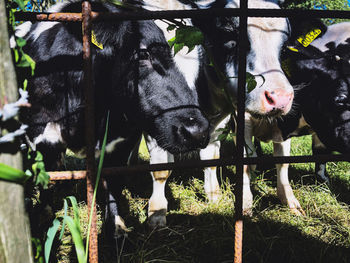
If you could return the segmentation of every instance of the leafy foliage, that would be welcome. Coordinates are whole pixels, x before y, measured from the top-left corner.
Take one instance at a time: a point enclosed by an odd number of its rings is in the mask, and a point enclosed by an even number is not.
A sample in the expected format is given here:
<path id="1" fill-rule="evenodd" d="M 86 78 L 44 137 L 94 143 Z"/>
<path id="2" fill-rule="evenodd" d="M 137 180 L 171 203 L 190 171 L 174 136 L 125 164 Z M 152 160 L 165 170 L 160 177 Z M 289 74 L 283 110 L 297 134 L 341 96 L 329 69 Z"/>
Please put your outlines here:
<path id="1" fill-rule="evenodd" d="M 20 87 L 26 90 L 27 84 L 27 79 L 34 74 L 35 66 L 35 62 L 31 58 L 31 57 L 22 50 L 26 43 L 25 39 L 16 37 L 13 33 L 15 30 L 15 26 L 19 23 L 15 19 L 14 13 L 17 11 L 27 11 L 28 6 L 32 2 L 29 0 L 11 0 L 7 2 L 8 18 L 10 30 L 16 44 L 16 46 L 12 49 L 14 60 L 15 65 L 17 69 L 17 76 Z"/>
<path id="2" fill-rule="evenodd" d="M 172 24 L 168 27 L 167 31 L 176 30 L 175 37 L 169 40 L 168 42 L 171 47 L 174 47 L 174 54 L 177 54 L 182 48 L 187 47 L 188 49 L 188 53 L 192 51 L 197 45 L 199 45 L 203 44 L 203 40 L 204 38 L 202 33 L 198 28 L 191 26 L 183 25 L 179 24 L 176 26 Z"/>
<path id="3" fill-rule="evenodd" d="M 49 229 L 47 233 L 47 238 L 45 244 L 45 262 L 47 263 L 49 262 L 50 254 L 54 238 L 62 222 L 62 230 L 60 236 L 60 240 L 63 235 L 64 227 L 66 223 L 72 235 L 75 246 L 77 257 L 79 263 L 87 262 L 85 256 L 84 245 L 81 232 L 80 231 L 80 227 L 79 212 L 77 202 L 75 196 L 68 196 L 64 201 L 64 206 L 65 214 L 62 218 L 57 218 L 53 221 L 53 225 Z M 68 200 L 70 201 L 74 212 L 74 216 L 73 218 L 67 215 Z"/>
<path id="4" fill-rule="evenodd" d="M 47 172 L 46 171 L 44 163 L 43 156 L 39 151 L 35 151 L 29 150 L 27 157 L 29 164 L 27 165 L 31 168 L 28 168 L 25 173 L 29 176 L 33 176 L 33 180 L 35 184 L 36 185 L 40 185 L 45 189 L 47 188 L 50 178 Z"/>
<path id="5" fill-rule="evenodd" d="M 330 10 L 350 10 L 350 2 L 347 0 L 286 0 L 283 6 L 285 8 L 292 8 L 311 9 Z M 330 24 L 337 23 L 343 21 L 340 19 L 334 19 L 328 18 L 330 19 L 325 19 L 323 20 L 327 23 L 325 24 Z"/>

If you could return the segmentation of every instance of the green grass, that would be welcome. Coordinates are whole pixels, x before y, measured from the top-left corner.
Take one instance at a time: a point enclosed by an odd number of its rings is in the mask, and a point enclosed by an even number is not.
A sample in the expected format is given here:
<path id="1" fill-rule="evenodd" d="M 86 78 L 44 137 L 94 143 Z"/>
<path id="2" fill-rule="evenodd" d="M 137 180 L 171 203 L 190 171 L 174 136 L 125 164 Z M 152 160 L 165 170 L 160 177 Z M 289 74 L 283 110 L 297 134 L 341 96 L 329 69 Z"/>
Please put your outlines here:
<path id="1" fill-rule="evenodd" d="M 316 182 L 313 174 L 314 164 L 292 164 L 290 168 L 290 176 L 293 189 L 305 212 L 306 216 L 295 216 L 277 199 L 275 168 L 271 165 L 261 166 L 252 183 L 254 198 L 253 217 L 244 219 L 243 262 L 350 262 L 350 209 L 349 205 L 350 195 L 350 163 L 327 163 L 327 169 L 331 179 L 331 187 Z M 147 203 L 151 193 L 152 184 L 150 175 L 143 173 L 125 176 L 125 187 L 119 209 L 130 231 L 125 239 L 120 241 L 119 262 L 233 262 L 234 227 L 234 168 L 223 168 L 220 178 L 223 195 L 217 204 L 207 204 L 205 197 L 201 170 L 174 171 L 168 182 L 166 189 L 169 210 L 167 218 L 167 227 L 154 230 L 149 229 L 147 222 Z M 292 155 L 311 154 L 311 136 L 292 139 Z M 71 241 L 67 233 L 65 243 L 58 248 L 57 253 L 58 262 L 75 262 Z M 82 228 L 87 226 L 87 215 L 83 203 L 80 203 Z M 147 161 L 149 155 L 143 142 L 140 148 L 141 161 Z M 100 233 L 100 252 L 101 262 L 111 262 L 105 260 L 103 237 Z M 263 144 L 264 154 L 272 154 L 272 144 Z M 223 149 L 230 149 L 231 144 L 227 143 Z M 99 225 L 103 224 L 100 216 Z"/>

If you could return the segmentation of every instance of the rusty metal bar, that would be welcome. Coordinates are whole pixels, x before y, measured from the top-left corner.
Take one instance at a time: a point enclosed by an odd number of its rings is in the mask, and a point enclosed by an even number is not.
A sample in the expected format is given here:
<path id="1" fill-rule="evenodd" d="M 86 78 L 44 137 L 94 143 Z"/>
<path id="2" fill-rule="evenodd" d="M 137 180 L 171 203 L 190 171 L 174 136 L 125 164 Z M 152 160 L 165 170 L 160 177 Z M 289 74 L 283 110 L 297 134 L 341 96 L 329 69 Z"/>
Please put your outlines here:
<path id="1" fill-rule="evenodd" d="M 238 72 L 237 117 L 237 140 L 236 145 L 237 155 L 236 172 L 235 200 L 235 213 L 234 226 L 235 230 L 234 241 L 234 263 L 242 263 L 243 237 L 243 186 L 244 156 L 244 152 L 245 142 L 244 138 L 245 114 L 245 101 L 246 93 L 245 95 L 246 79 L 246 57 L 248 42 L 247 24 L 248 18 L 247 9 L 248 11 L 248 1 L 244 0 L 240 0 L 239 30 L 238 51 Z"/>
<path id="2" fill-rule="evenodd" d="M 183 169 L 201 168 L 215 166 L 222 166 L 237 165 L 237 158 L 227 158 L 225 159 L 201 160 L 193 160 L 177 162 L 153 164 L 148 164 L 128 166 L 114 167 L 104 168 L 101 173 L 105 176 L 128 173 L 129 174 L 150 171 L 172 170 Z M 350 154 L 342 155 L 326 155 L 304 156 L 278 156 L 274 157 L 270 156 L 254 157 L 247 157 L 243 158 L 243 162 L 245 165 L 256 164 L 265 164 L 288 163 L 296 163 L 319 162 L 325 162 L 350 161 Z M 51 180 L 56 180 L 85 179 L 86 175 L 86 171 L 81 170 L 79 171 L 73 171 L 47 172 L 50 174 Z"/>
<path id="3" fill-rule="evenodd" d="M 100 20 L 112 20 L 116 21 L 121 20 L 136 20 L 159 19 L 190 18 L 205 18 L 217 16 L 240 16 L 240 9 L 234 8 L 226 8 L 224 9 L 177 10 L 159 11 L 148 11 L 144 10 L 140 11 L 127 11 L 120 13 L 105 13 L 91 12 L 91 17 L 93 21 Z M 294 16 L 316 18 L 346 18 L 350 19 L 350 11 L 334 10 L 307 10 L 285 9 L 248 9 L 247 13 L 248 17 L 290 17 Z M 68 22 L 66 21 L 78 22 L 82 20 L 82 17 L 80 13 L 43 13 L 21 12 L 16 12 L 15 15 L 16 20 L 21 21 L 55 21 Z"/>
<path id="4" fill-rule="evenodd" d="M 80 13 L 44 13 L 24 12 L 15 12 L 15 17 L 17 21 L 49 21 L 70 22 L 81 22 L 82 20 L 82 14 Z"/>
<path id="5" fill-rule="evenodd" d="M 85 110 L 86 154 L 87 152 L 86 164 L 87 176 L 86 174 L 87 192 L 87 199 L 89 215 L 90 215 L 91 208 L 93 210 L 91 224 L 89 240 L 89 263 L 98 263 L 98 239 L 97 222 L 96 203 L 92 204 L 93 200 L 96 177 L 95 152 L 95 121 L 94 88 L 92 84 L 92 69 L 91 46 L 91 31 L 92 27 L 91 14 L 91 2 L 87 0 L 82 2 L 82 20 L 83 42 L 83 58 L 84 80 Z"/>

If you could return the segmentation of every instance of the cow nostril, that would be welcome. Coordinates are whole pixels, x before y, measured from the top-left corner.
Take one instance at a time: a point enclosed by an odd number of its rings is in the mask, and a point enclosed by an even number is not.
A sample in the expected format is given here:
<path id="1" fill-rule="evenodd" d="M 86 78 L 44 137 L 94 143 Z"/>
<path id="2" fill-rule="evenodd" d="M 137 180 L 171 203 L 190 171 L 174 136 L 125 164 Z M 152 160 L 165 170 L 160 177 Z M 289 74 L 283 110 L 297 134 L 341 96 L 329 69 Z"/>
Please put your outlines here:
<path id="1" fill-rule="evenodd" d="M 206 132 L 200 126 L 193 124 L 186 124 L 188 125 L 183 125 L 180 129 L 181 136 L 183 137 L 183 142 L 186 143 L 191 143 L 199 146 L 206 142 L 207 136 Z"/>
<path id="2" fill-rule="evenodd" d="M 272 93 L 274 92 L 269 93 L 268 91 L 265 91 L 265 97 L 268 103 L 272 105 L 276 104 L 275 103 L 275 101 L 273 99 L 270 95 L 274 94 Z"/>

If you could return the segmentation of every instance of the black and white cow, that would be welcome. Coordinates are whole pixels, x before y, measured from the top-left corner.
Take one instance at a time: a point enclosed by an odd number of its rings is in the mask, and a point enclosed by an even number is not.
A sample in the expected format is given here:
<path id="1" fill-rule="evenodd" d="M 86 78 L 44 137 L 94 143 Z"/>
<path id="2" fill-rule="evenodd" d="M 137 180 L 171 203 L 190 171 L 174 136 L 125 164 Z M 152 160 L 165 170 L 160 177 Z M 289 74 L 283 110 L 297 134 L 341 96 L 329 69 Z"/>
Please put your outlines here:
<path id="1" fill-rule="evenodd" d="M 291 80 L 297 85 L 303 86 L 297 94 L 296 104 L 304 120 L 313 129 L 313 153 L 329 153 L 333 151 L 344 153 L 350 153 L 350 100 L 349 96 L 350 88 L 350 23 L 346 22 L 332 25 L 327 27 L 323 25 L 320 21 L 312 21 L 304 25 L 300 22 L 294 24 L 301 24 L 301 28 L 306 28 L 312 26 L 311 29 L 318 28 L 322 29 L 322 34 L 317 38 L 306 48 L 298 50 L 299 52 L 290 54 L 289 59 L 291 59 Z M 325 164 L 316 164 L 316 172 L 321 180 L 329 181 L 325 174 Z M 285 136 L 288 136 L 289 131 L 285 132 Z"/>
<path id="2" fill-rule="evenodd" d="M 205 39 L 206 53 L 203 49 L 195 50 L 186 55 L 187 49 L 184 53 L 174 56 L 181 70 L 188 74 L 187 81 L 193 84 L 199 95 L 200 105 L 204 110 L 210 120 L 210 142 L 207 148 L 199 152 L 201 160 L 219 158 L 220 142 L 216 140 L 220 132 L 217 130 L 225 125 L 232 110 L 230 103 L 223 90 L 223 86 L 227 87 L 235 104 L 237 100 L 237 85 L 238 49 L 236 45 L 238 41 L 238 29 L 239 23 L 238 18 L 211 18 L 199 20 L 195 19 L 186 22 L 196 26 L 203 32 Z M 280 52 L 290 33 L 287 18 L 254 18 L 250 17 L 248 21 L 248 30 L 249 44 L 247 60 L 247 72 L 256 76 L 257 85 L 254 90 L 246 94 L 246 109 L 255 119 L 266 118 L 272 119 L 288 113 L 291 107 L 294 94 L 293 89 L 282 70 L 280 62 Z M 166 221 L 167 201 L 164 194 L 165 181 L 170 174 L 169 170 L 153 173 L 153 193 L 150 199 L 148 215 L 150 226 L 165 225 Z M 204 169 L 204 187 L 209 201 L 215 202 L 220 196 L 220 189 L 217 178 L 215 166 Z M 144 0 L 146 7 L 153 10 L 180 9 L 187 9 L 193 7 L 193 1 L 187 1 L 192 3 L 185 6 L 186 1 L 151 1 Z M 159 148 L 154 140 L 148 136 L 147 142 L 149 147 L 151 163 L 166 162 L 173 159 L 172 155 Z M 239 1 L 216 0 L 218 1 L 195 1 L 203 8 L 239 8 Z M 277 5 L 269 1 L 249 0 L 249 8 L 266 8 L 279 9 Z M 210 53 L 218 70 L 222 72 L 226 77 L 224 81 L 217 75 L 217 71 L 212 66 L 206 52 Z M 249 189 L 249 180 L 245 180 L 244 187 Z M 252 196 L 246 198 L 248 203 L 252 203 Z M 166 24 L 162 28 L 166 33 Z"/>
<path id="3" fill-rule="evenodd" d="M 199 108 L 198 97 L 195 90 L 190 89 L 174 62 L 168 45 L 161 30 L 151 21 L 132 21 L 104 22 L 93 23 L 92 29 L 98 45 L 92 45 L 93 85 L 95 91 L 96 149 L 100 149 L 106 122 L 107 112 L 110 112 L 107 145 L 106 149 L 107 153 L 105 161 L 107 165 L 125 165 L 133 149 L 139 142 L 143 130 L 152 136 L 160 147 L 174 154 L 185 152 L 205 147 L 208 142 L 208 130 L 209 124 Z M 34 24 L 24 23 L 17 31 L 17 35 L 22 35 L 27 41 L 25 52 L 30 55 L 36 63 L 35 74 L 28 84 L 29 98 L 32 107 L 22 114 L 23 120 L 30 125 L 28 129 L 28 136 L 38 150 L 44 154 L 47 169 L 58 169 L 61 164 L 61 157 L 67 148 L 77 152 L 83 152 L 85 147 L 85 132 L 82 57 L 82 31 L 80 23 L 39 22 Z M 119 221 L 113 189 L 118 188 L 118 178 L 108 177 L 107 182 L 109 191 L 107 212 L 112 226 Z M 49 12 L 81 12 L 81 2 L 67 2 L 53 7 Z M 92 10 L 99 12 L 124 12 L 111 4 L 92 2 Z"/>
<path id="4" fill-rule="evenodd" d="M 253 135 L 261 140 L 266 141 L 272 140 L 275 148 L 279 148 L 286 156 L 290 154 L 290 137 L 312 134 L 313 138 L 313 154 L 336 152 L 349 153 L 350 147 L 350 22 L 335 24 L 327 27 L 319 20 L 306 21 L 300 20 L 292 22 L 293 33 L 291 38 L 292 44 L 289 48 L 295 51 L 286 51 L 284 58 L 286 59 L 285 68 L 288 73 L 291 83 L 296 86 L 293 108 L 289 114 L 276 122 L 270 123 L 257 122 L 247 115 L 246 125 Z M 289 185 L 288 174 L 288 164 L 279 164 L 277 168 L 277 192 L 282 201 L 290 207 L 294 213 L 299 214 L 303 212 Z M 319 30 L 319 36 L 305 47 L 296 40 L 302 39 L 307 33 Z M 325 171 L 325 164 L 318 163 L 315 170 L 319 178 L 323 181 L 328 181 Z M 250 190 L 248 189 L 246 195 L 250 196 Z"/>

